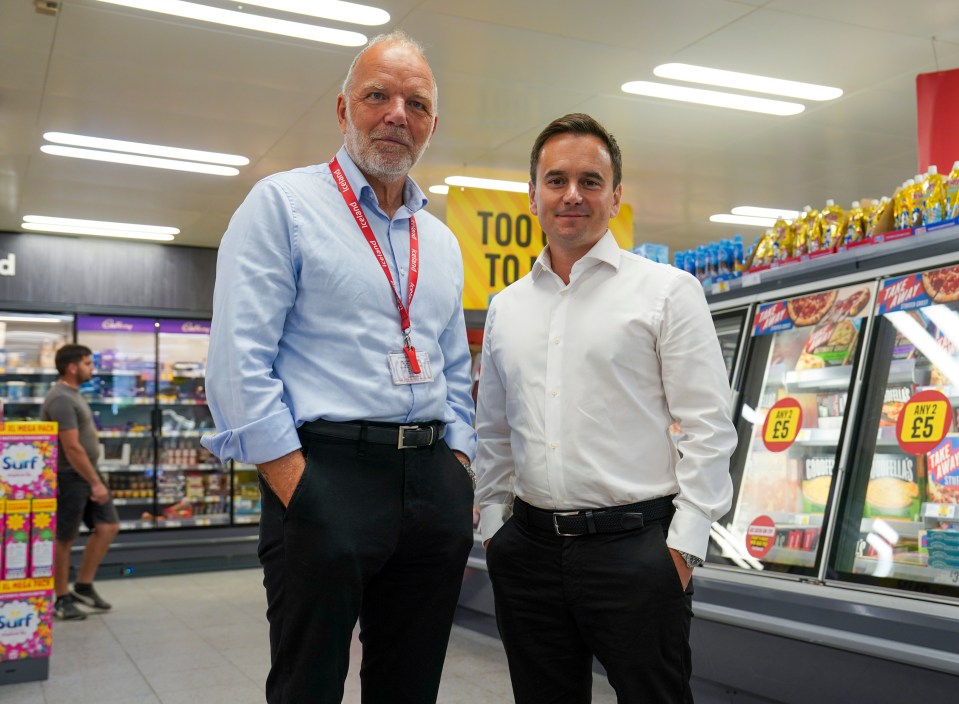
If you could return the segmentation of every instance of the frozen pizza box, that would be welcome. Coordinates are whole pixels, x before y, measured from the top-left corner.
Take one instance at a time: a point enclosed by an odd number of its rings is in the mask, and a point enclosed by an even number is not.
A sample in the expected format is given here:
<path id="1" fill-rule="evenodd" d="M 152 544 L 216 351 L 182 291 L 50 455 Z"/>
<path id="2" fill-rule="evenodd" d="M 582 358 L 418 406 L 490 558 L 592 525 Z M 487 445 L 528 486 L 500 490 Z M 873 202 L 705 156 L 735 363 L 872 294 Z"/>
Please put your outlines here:
<path id="1" fill-rule="evenodd" d="M 915 457 L 901 454 L 876 454 L 873 459 L 867 486 L 863 517 L 910 520 L 914 521 L 919 520 L 921 508 L 920 478 Z"/>
<path id="2" fill-rule="evenodd" d="M 947 437 L 943 442 L 927 454 L 926 500 L 932 503 L 941 504 L 959 504 L 959 438 L 953 437 Z"/>

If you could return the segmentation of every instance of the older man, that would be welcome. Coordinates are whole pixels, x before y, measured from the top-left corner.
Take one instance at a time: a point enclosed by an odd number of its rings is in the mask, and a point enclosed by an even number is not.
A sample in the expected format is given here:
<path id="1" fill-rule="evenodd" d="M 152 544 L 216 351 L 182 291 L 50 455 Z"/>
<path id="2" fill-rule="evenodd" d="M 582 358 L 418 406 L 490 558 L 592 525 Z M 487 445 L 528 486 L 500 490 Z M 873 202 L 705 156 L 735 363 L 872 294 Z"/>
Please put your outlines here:
<path id="1" fill-rule="evenodd" d="M 340 702 L 348 668 L 351 635 L 358 618 L 363 652 L 361 674 L 364 703 L 435 702 L 454 610 L 471 541 L 472 473 L 468 465 L 475 450 L 467 342 L 461 300 L 463 277 L 461 254 L 451 231 L 425 211 L 426 198 L 407 174 L 426 149 L 437 125 L 437 88 L 420 46 L 399 32 L 375 38 L 354 60 L 337 101 L 337 117 L 346 142 L 330 162 L 278 174 L 259 181 L 232 219 L 219 251 L 207 391 L 218 431 L 206 443 L 217 455 L 258 465 L 263 496 L 259 551 L 267 593 L 272 663 L 266 686 L 269 703 Z"/>

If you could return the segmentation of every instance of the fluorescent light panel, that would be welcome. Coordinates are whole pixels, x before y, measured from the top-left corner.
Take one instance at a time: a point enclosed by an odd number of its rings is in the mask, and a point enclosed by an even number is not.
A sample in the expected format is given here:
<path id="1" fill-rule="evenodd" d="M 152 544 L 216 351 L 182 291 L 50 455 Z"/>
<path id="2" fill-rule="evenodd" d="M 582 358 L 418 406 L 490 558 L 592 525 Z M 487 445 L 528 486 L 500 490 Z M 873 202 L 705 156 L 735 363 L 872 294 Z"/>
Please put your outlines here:
<path id="1" fill-rule="evenodd" d="M 428 190 L 432 193 L 442 195 L 447 195 L 449 190 L 449 185 L 431 185 Z"/>
<path id="2" fill-rule="evenodd" d="M 503 180 L 490 179 L 462 176 L 451 176 L 444 179 L 445 183 L 450 186 L 454 186 L 495 190 L 523 193 L 528 193 L 528 183 Z"/>
<path id="3" fill-rule="evenodd" d="M 25 215 L 21 226 L 24 230 L 62 234 L 98 236 L 157 241 L 172 241 L 175 235 L 181 231 L 177 228 L 171 227 L 100 221 L 33 215 Z"/>
<path id="4" fill-rule="evenodd" d="M 370 6 L 336 0 L 245 0 L 240 4 L 251 5 L 286 12 L 347 23 L 372 26 L 386 24 L 390 19 L 389 13 L 382 9 Z"/>
<path id="5" fill-rule="evenodd" d="M 115 152 L 109 152 L 56 145 L 41 145 L 41 151 L 47 154 L 100 161 L 148 167 L 226 176 L 233 176 L 239 173 L 238 169 L 232 167 L 219 165 L 160 158 Z"/>
<path id="6" fill-rule="evenodd" d="M 844 93 L 840 88 L 781 79 L 680 63 L 668 63 L 656 67 L 653 72 L 658 77 L 783 96 L 818 101 L 834 100 Z"/>
<path id="7" fill-rule="evenodd" d="M 776 218 L 765 218 L 727 214 L 716 214 L 709 217 L 711 222 L 759 227 L 766 228 L 772 227 L 776 223 Z"/>
<path id="8" fill-rule="evenodd" d="M 367 37 L 359 33 L 230 10 L 179 0 L 100 0 L 101 2 L 207 22 L 267 33 L 344 46 L 361 46 L 367 43 Z"/>
<path id="9" fill-rule="evenodd" d="M 645 96 L 739 110 L 783 116 L 794 115 L 802 112 L 806 108 L 802 104 L 734 94 L 645 81 L 634 81 L 623 84 L 621 88 L 624 92 Z"/>
<path id="10" fill-rule="evenodd" d="M 141 143 L 57 132 L 47 132 L 43 136 L 47 141 L 70 146 L 124 152 L 143 155 L 235 166 L 245 166 L 251 161 L 244 156 Z"/>
<path id="11" fill-rule="evenodd" d="M 736 206 L 730 212 L 734 215 L 738 215 L 767 218 L 783 218 L 787 220 L 793 220 L 799 216 L 800 212 L 795 210 L 770 208 L 751 206 Z"/>
<path id="12" fill-rule="evenodd" d="M 0 322 L 9 323 L 28 323 L 33 324 L 37 323 L 56 324 L 60 324 L 70 321 L 55 317 L 23 316 L 16 316 L 6 315 L 4 316 L 0 316 Z"/>

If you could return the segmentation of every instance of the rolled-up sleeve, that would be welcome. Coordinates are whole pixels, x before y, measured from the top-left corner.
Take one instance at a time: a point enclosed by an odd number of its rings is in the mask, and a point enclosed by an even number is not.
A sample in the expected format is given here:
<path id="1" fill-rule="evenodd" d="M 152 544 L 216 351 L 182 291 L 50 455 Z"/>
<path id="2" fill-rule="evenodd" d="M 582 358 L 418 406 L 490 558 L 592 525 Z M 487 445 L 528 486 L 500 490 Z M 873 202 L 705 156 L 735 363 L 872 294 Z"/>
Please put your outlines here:
<path id="1" fill-rule="evenodd" d="M 208 400 L 217 432 L 202 439 L 203 445 L 223 460 L 231 459 L 257 464 L 281 457 L 300 447 L 293 415 L 285 398 L 283 383 L 274 373 L 274 365 L 287 316 L 295 301 L 297 286 L 297 226 L 290 198 L 280 184 L 266 180 L 257 184 L 232 218 L 219 248 L 206 381 Z"/>
<path id="2" fill-rule="evenodd" d="M 679 492 L 674 502 L 677 511 L 671 523 L 667 543 L 670 547 L 702 557 L 706 556 L 711 523 L 724 515 L 731 506 L 733 491 L 729 470 L 729 460 L 738 439 L 731 421 L 731 394 L 724 362 L 701 286 L 692 276 L 684 275 L 674 279 L 666 296 L 659 345 L 663 383 L 670 415 L 680 424 L 682 435 L 678 448 L 681 455 L 675 471 Z"/>

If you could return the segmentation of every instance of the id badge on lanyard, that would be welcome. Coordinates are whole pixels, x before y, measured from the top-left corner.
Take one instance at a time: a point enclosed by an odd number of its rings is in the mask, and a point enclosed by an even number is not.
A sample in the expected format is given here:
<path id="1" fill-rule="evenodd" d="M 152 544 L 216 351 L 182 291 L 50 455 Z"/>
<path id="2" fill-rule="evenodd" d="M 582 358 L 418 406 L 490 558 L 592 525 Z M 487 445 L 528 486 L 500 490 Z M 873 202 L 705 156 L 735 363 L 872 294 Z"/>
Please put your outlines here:
<path id="1" fill-rule="evenodd" d="M 408 305 L 404 306 L 384 255 L 359 203 L 335 156 L 330 162 L 331 172 L 345 202 L 381 266 L 392 290 L 400 317 L 400 321 L 405 343 L 402 352 L 392 352 L 387 355 L 394 385 L 401 385 L 433 382 L 428 352 L 417 352 L 411 341 L 412 326 L 409 310 L 412 304 L 418 280 L 419 270 L 419 246 L 415 219 L 411 213 L 409 224 L 410 232 L 410 271 L 408 291 Z"/>

